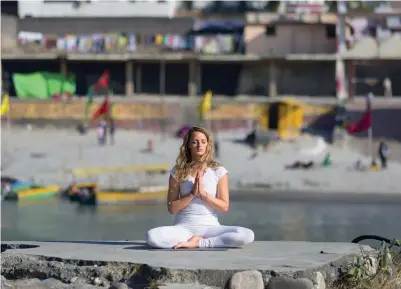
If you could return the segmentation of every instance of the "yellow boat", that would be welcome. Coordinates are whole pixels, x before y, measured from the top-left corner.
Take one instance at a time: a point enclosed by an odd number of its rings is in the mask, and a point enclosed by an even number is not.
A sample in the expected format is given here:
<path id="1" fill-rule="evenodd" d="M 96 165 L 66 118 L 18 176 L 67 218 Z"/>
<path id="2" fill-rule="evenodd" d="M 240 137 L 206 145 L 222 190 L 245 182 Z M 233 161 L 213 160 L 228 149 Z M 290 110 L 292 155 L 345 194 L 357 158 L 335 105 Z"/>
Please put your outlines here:
<path id="1" fill-rule="evenodd" d="M 156 203 L 165 202 L 167 195 L 167 187 L 159 187 L 155 188 L 144 188 L 138 191 L 103 191 L 96 193 L 96 202 L 98 205 L 109 204 L 128 204 L 126 205 L 135 204 L 143 204 Z"/>
<path id="2" fill-rule="evenodd" d="M 77 184 L 72 186 L 70 190 L 67 193 L 71 201 L 76 201 L 83 205 L 105 205 L 109 204 L 116 205 L 124 205 L 158 203 L 162 202 L 166 200 L 168 188 L 164 186 L 143 187 L 138 189 L 120 190 L 113 189 L 107 190 L 109 189 L 98 191 L 96 184 Z"/>
<path id="3" fill-rule="evenodd" d="M 68 197 L 72 201 L 77 201 L 84 205 L 90 205 L 119 204 L 129 205 L 141 203 L 156 203 L 166 201 L 168 186 L 142 186 L 126 189 L 112 188 L 114 189 L 99 189 L 96 183 L 84 181 L 83 182 L 74 184 L 68 188 L 66 190 L 63 195 Z M 81 178 L 85 179 L 107 174 L 121 174 L 125 173 L 134 174 L 147 174 L 148 176 L 152 176 L 156 174 L 165 174 L 171 169 L 171 165 L 161 164 L 150 164 L 152 165 L 128 166 L 114 166 L 73 169 L 71 172 L 74 179 Z"/>
<path id="4" fill-rule="evenodd" d="M 107 173 L 145 173 L 149 174 L 160 173 L 167 173 L 171 169 L 171 165 L 159 164 L 153 165 L 131 166 L 115 166 L 105 167 L 83 168 L 79 168 L 72 170 L 72 174 L 76 177 L 85 177 L 94 176 Z"/>

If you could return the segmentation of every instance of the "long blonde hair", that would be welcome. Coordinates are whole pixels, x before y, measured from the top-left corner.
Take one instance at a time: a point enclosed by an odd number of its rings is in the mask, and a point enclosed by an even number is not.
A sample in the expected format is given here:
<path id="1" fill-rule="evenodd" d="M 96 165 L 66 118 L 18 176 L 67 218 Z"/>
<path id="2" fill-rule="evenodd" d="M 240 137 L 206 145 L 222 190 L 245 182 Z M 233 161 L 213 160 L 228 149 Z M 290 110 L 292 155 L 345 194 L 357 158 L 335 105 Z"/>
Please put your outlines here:
<path id="1" fill-rule="evenodd" d="M 183 142 L 179 150 L 179 154 L 176 160 L 175 171 L 175 175 L 178 180 L 183 181 L 189 176 L 192 170 L 198 170 L 206 167 L 215 168 L 221 166 L 219 163 L 213 160 L 213 140 L 211 135 L 209 131 L 202 127 L 194 126 L 186 135 L 183 140 Z M 189 143 L 194 132 L 199 132 L 203 133 L 206 137 L 207 141 L 207 145 L 205 154 L 197 161 L 192 161 Z"/>

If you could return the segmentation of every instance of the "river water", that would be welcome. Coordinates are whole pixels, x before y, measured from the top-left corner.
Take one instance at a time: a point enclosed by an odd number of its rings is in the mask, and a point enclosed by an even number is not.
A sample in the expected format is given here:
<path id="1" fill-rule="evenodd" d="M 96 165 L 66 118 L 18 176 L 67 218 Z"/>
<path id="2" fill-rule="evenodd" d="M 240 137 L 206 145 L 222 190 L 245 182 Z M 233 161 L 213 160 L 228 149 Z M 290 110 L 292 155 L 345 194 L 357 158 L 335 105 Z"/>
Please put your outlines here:
<path id="1" fill-rule="evenodd" d="M 336 201 L 320 201 L 306 200 L 302 201 L 278 200 L 263 201 L 248 199 L 237 200 L 232 199 L 230 212 L 220 217 L 220 223 L 227 225 L 235 225 L 248 227 L 254 230 L 257 240 L 261 241 L 268 240 L 339 241 L 349 242 L 355 237 L 365 234 L 373 234 L 391 238 L 401 239 L 401 204 L 400 200 L 376 203 Z M 172 216 L 167 213 L 166 205 L 106 206 L 96 208 L 82 207 L 64 200 L 54 199 L 48 201 L 2 202 L 1 207 L 1 240 L 143 240 L 147 230 L 153 227 L 172 224 Z"/>

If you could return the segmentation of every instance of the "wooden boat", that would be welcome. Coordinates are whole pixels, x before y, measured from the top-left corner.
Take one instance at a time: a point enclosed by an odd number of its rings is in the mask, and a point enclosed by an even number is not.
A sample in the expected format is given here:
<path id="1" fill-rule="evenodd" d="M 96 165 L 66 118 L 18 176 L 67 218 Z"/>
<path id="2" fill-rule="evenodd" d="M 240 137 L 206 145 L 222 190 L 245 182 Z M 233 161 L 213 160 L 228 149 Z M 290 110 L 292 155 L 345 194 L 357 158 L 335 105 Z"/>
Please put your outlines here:
<path id="1" fill-rule="evenodd" d="M 120 174 L 124 173 L 135 174 L 145 174 L 150 177 L 157 174 L 165 174 L 170 170 L 170 165 L 160 164 L 150 164 L 152 165 L 129 166 L 115 166 L 105 167 L 85 168 L 75 169 L 71 171 L 75 183 L 64 191 L 63 195 L 68 197 L 70 201 L 76 201 L 83 205 L 103 205 L 107 204 L 120 205 L 127 205 L 149 203 L 156 203 L 165 201 L 167 196 L 167 186 L 140 186 L 133 188 L 125 189 L 112 188 L 114 189 L 99 189 L 96 183 L 85 181 L 89 178 L 93 179 L 93 177 L 106 174 Z M 86 179 L 78 183 L 76 178 Z"/>
<path id="2" fill-rule="evenodd" d="M 57 186 L 47 186 L 45 187 L 35 186 L 28 189 L 25 189 L 14 191 L 9 192 L 4 198 L 6 200 L 36 200 L 43 199 L 56 196 L 59 192 L 61 187 Z"/>
<path id="3" fill-rule="evenodd" d="M 52 197 L 58 194 L 60 190 L 60 187 L 55 185 L 51 186 L 43 186 L 30 182 L 21 181 L 14 178 L 2 177 L 1 182 L 1 191 L 2 199 L 7 200 L 38 200 L 47 198 Z"/>
<path id="4" fill-rule="evenodd" d="M 61 196 L 61 197 L 66 198 L 67 198 L 71 201 L 79 201 L 80 199 L 80 193 L 82 193 L 82 190 L 86 189 L 90 190 L 94 189 L 95 191 L 97 188 L 97 184 L 95 183 L 74 183 L 62 191 Z"/>
<path id="5" fill-rule="evenodd" d="M 94 176 L 107 173 L 140 173 L 153 174 L 160 173 L 165 174 L 171 169 L 171 165 L 159 164 L 152 164 L 154 165 L 131 166 L 110 166 L 106 167 L 84 168 L 80 168 L 72 170 L 73 177 L 85 177 Z"/>
<path id="6" fill-rule="evenodd" d="M 133 189 L 127 189 L 123 190 L 111 189 L 98 190 L 97 185 L 93 183 L 86 183 L 84 184 L 74 184 L 68 192 L 68 194 L 70 201 L 74 201 L 79 203 L 82 205 L 122 205 L 145 204 L 159 203 L 165 201 L 167 196 L 167 187 L 163 186 L 144 187 Z"/>
<path id="7" fill-rule="evenodd" d="M 137 190 L 129 191 L 125 191 L 107 190 L 96 193 L 96 202 L 98 205 L 111 204 L 128 204 L 126 205 L 135 204 L 150 204 L 164 202 L 167 196 L 167 187 L 145 187 Z"/>

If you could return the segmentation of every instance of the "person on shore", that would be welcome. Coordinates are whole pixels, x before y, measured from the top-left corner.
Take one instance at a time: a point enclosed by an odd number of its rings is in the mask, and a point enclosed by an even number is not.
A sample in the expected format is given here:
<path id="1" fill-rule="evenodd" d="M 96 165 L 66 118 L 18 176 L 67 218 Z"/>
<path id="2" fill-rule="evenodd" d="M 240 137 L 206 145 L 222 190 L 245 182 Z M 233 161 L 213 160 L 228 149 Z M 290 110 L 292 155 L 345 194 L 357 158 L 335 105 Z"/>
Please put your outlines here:
<path id="1" fill-rule="evenodd" d="M 115 123 L 113 118 L 111 117 L 110 116 L 109 122 L 109 126 L 110 140 L 110 144 L 113 145 L 114 145 L 115 141 Z"/>
<path id="2" fill-rule="evenodd" d="M 107 121 L 104 119 L 103 118 L 100 122 L 97 130 L 98 134 L 98 141 L 100 146 L 101 146 L 105 145 L 106 141 L 107 131 Z"/>
<path id="3" fill-rule="evenodd" d="M 386 143 L 382 141 L 380 143 L 378 152 L 381 163 L 381 168 L 385 169 L 386 167 L 387 169 L 387 162 L 389 153 L 389 149 Z"/>
<path id="4" fill-rule="evenodd" d="M 229 208 L 228 172 L 223 166 L 213 160 L 213 141 L 210 133 L 202 127 L 193 127 L 184 138 L 180 148 L 175 167 L 170 172 L 168 195 L 168 211 L 175 216 L 174 225 L 154 228 L 147 232 L 146 241 L 148 245 L 157 248 L 180 248 L 241 247 L 254 241 L 254 232 L 248 228 L 233 226 L 224 226 L 219 223 L 216 211 L 227 212 Z"/>
<path id="5" fill-rule="evenodd" d="M 369 168 L 369 170 L 377 172 L 380 171 L 380 167 L 378 165 L 376 161 L 376 159 L 373 159 Z"/>

